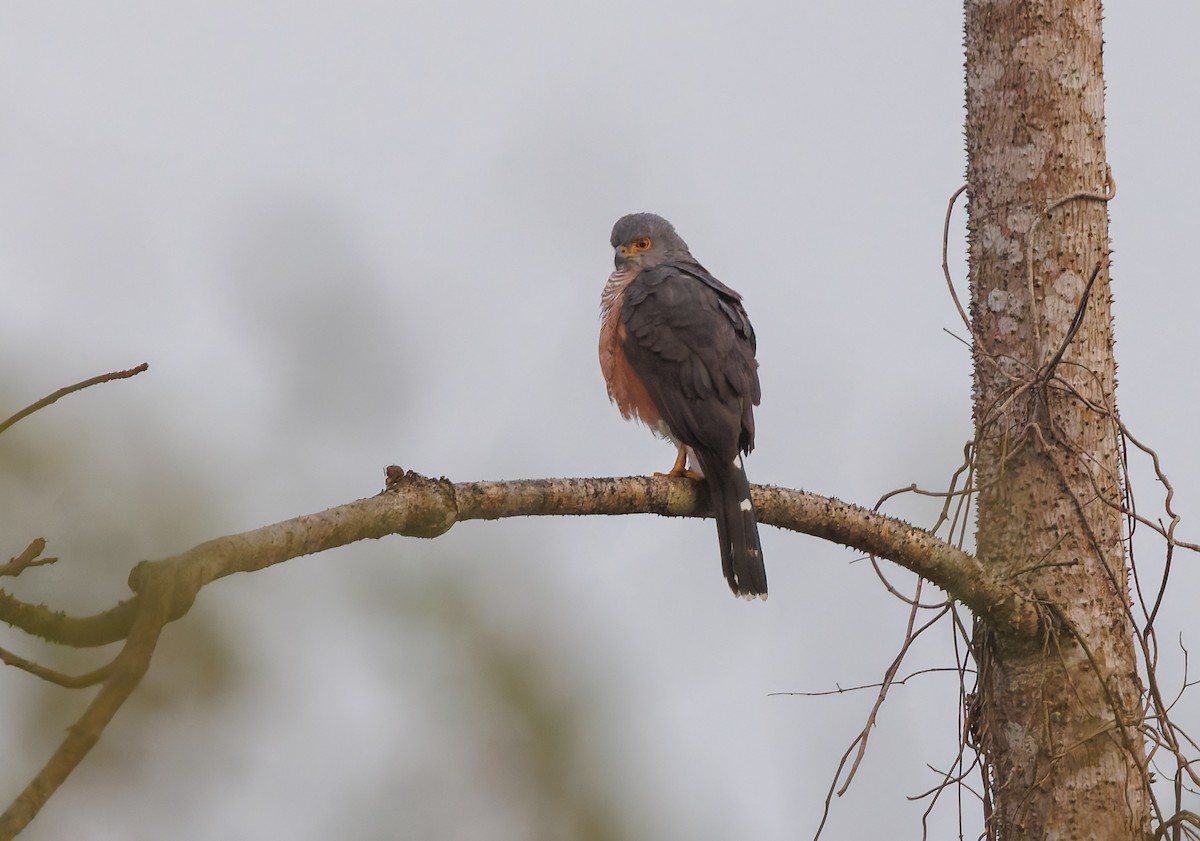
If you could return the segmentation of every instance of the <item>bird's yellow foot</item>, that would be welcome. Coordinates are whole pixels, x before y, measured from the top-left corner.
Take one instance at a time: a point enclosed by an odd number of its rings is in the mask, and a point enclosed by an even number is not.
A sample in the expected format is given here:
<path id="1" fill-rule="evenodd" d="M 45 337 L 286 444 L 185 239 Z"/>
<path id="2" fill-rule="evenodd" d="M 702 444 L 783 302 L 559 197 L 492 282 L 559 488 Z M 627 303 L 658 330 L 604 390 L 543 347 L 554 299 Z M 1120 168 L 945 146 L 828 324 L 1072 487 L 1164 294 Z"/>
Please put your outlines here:
<path id="1" fill-rule="evenodd" d="M 679 447 L 677 457 L 673 466 L 669 472 L 665 473 L 656 472 L 652 475 L 656 477 L 676 478 L 685 477 L 694 481 L 698 481 L 704 478 L 702 474 L 692 470 L 687 469 L 686 465 L 687 457 L 687 452 L 686 447 Z"/>

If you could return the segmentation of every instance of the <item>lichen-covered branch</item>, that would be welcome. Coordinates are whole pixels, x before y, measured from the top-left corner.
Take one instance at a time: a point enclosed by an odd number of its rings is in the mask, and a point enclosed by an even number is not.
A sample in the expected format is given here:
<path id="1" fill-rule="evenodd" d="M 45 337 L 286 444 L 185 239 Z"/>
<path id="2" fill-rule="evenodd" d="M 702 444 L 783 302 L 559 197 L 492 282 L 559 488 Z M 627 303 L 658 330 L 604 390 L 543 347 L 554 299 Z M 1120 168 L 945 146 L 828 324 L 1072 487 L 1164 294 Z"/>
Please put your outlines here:
<path id="1" fill-rule="evenodd" d="M 616 515 L 652 513 L 668 516 L 703 516 L 707 502 L 700 485 L 684 479 L 651 478 L 559 479 L 458 483 L 389 467 L 387 487 L 379 495 L 235 535 L 216 538 L 170 558 L 139 563 L 130 573 L 129 585 L 137 595 L 94 617 L 75 618 L 20 601 L 0 589 L 0 619 L 46 639 L 78 647 L 95 646 L 126 638 L 126 644 L 110 665 L 82 678 L 56 680 L 63 686 L 85 686 L 103 680 L 97 696 L 37 776 L 0 817 L 0 841 L 11 838 L 27 825 L 100 737 L 107 724 L 146 673 L 161 627 L 185 614 L 204 585 L 233 573 L 255 571 L 296 557 L 391 534 L 434 539 L 460 521 L 546 515 Z M 998 581 L 976 558 L 909 524 L 860 507 L 802 491 L 760 486 L 752 489 L 761 522 L 827 539 L 899 563 L 939 586 L 1003 631 L 1033 635 L 1038 620 L 1034 601 Z M 36 663 L 15 664 L 38 675 Z"/>
<path id="2" fill-rule="evenodd" d="M 247 572 L 361 540 L 396 534 L 432 539 L 460 521 L 521 516 L 658 514 L 668 516 L 697 516 L 703 513 L 700 488 L 688 481 L 641 477 L 454 483 L 429 478 L 404 472 L 379 495 L 239 534 L 213 539 L 174 557 L 138 564 L 130 575 L 130 587 L 138 593 L 149 570 L 166 569 L 175 580 L 171 620 L 184 614 L 201 588 L 211 581 L 238 572 Z M 1032 600 L 998 581 L 976 558 L 905 522 L 860 507 L 803 491 L 757 486 L 753 497 L 763 523 L 827 539 L 895 562 L 921 575 L 998 627 L 1031 634 L 1037 622 Z M 136 598 L 92 617 L 76 618 L 21 602 L 0 590 L 0 619 L 53 642 L 82 647 L 107 644 L 126 637 L 137 612 Z"/>
<path id="3" fill-rule="evenodd" d="M 894 562 L 925 578 L 965 605 L 999 631 L 1030 639 L 1036 637 L 1039 622 L 1037 605 L 1033 597 L 1002 582 L 974 556 L 905 521 L 835 499 L 803 491 L 772 487 L 755 487 L 754 502 L 762 522 L 835 542 Z"/>

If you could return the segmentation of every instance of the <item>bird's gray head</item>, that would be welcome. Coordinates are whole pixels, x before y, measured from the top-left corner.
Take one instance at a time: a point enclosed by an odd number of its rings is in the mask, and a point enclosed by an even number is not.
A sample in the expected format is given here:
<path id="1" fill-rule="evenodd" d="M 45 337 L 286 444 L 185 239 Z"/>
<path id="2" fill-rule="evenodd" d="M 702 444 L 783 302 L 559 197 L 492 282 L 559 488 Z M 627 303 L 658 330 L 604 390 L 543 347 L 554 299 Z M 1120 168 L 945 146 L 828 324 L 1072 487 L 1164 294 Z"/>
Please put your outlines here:
<path id="1" fill-rule="evenodd" d="M 616 222 L 611 235 L 611 243 L 615 250 L 615 265 L 619 269 L 629 266 L 648 269 L 673 257 L 690 256 L 687 246 L 668 220 L 651 213 L 636 213 L 624 216 Z"/>

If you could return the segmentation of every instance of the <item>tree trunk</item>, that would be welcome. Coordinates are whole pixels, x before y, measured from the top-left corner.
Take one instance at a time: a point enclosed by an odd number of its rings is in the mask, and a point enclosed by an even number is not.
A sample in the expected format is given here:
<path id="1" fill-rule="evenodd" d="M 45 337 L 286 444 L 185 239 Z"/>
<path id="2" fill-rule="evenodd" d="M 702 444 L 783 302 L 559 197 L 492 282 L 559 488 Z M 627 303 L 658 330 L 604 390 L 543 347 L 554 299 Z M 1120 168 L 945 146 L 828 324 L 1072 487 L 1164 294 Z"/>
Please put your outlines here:
<path id="1" fill-rule="evenodd" d="M 1141 688 L 1133 646 L 1121 513 L 1122 491 L 1114 395 L 1114 370 L 1109 291 L 1101 20 L 1100 0 L 966 0 L 966 47 L 969 247 L 973 333 L 978 504 L 977 555 L 1003 578 L 1044 600 L 1043 635 L 1025 640 L 977 626 L 975 642 L 980 674 L 971 723 L 988 775 L 987 837 L 998 839 L 1125 839 L 1149 837 L 1149 796 L 1141 724 Z M 1077 333 L 1070 335 L 1076 311 L 1085 303 Z"/>

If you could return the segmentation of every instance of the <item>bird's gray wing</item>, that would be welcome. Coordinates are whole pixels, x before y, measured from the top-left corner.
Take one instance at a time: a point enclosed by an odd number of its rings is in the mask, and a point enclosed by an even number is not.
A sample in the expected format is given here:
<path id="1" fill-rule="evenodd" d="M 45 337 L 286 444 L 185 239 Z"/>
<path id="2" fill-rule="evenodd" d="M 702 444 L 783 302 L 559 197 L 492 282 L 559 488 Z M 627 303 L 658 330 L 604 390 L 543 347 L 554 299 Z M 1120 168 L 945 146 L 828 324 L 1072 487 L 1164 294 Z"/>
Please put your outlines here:
<path id="1" fill-rule="evenodd" d="M 738 294 L 707 273 L 701 266 L 690 262 L 672 262 L 642 271 L 624 292 L 620 317 L 625 329 L 624 350 L 629 363 L 675 437 L 687 445 L 729 457 L 752 449 L 754 440 L 753 406 L 761 399 L 755 352 L 755 337 Z"/>

